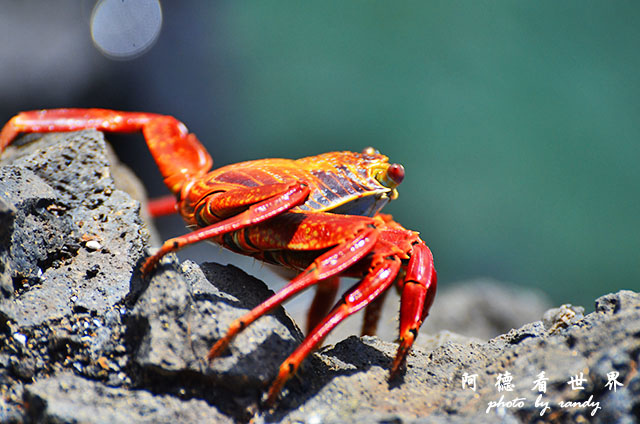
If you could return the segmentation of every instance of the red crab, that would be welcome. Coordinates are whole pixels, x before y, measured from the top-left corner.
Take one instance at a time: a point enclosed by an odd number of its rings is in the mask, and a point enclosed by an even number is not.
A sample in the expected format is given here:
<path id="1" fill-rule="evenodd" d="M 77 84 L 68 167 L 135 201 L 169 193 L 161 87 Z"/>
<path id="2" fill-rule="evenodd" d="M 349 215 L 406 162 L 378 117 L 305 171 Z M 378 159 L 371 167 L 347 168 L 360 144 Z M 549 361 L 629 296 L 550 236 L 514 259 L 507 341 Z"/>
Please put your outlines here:
<path id="1" fill-rule="evenodd" d="M 317 284 L 317 291 L 308 316 L 308 335 L 299 347 L 285 360 L 269 390 L 267 404 L 273 404 L 286 381 L 295 374 L 300 364 L 343 319 L 366 306 L 362 334 L 374 334 L 385 292 L 395 282 L 401 294 L 399 347 L 391 368 L 392 377 L 403 363 L 434 300 L 437 278 L 430 250 L 415 232 L 406 229 L 379 210 L 389 201 L 397 197 L 397 187 L 405 177 L 402 165 L 388 163 L 388 158 L 370 147 L 361 152 L 333 152 L 296 160 L 266 159 L 238 163 L 210 171 L 213 161 L 194 134 L 189 134 L 184 124 L 172 117 L 148 113 L 122 112 L 100 109 L 55 109 L 19 113 L 6 124 L 0 134 L 0 153 L 20 132 L 58 132 L 94 128 L 102 131 L 121 132 L 141 131 L 168 187 L 177 199 L 176 208 L 193 232 L 165 241 L 157 253 L 148 258 L 142 268 L 143 275 L 148 276 L 164 255 L 189 244 L 204 240 L 212 241 L 234 251 L 301 272 L 283 289 L 231 324 L 227 334 L 215 343 L 207 357 L 211 361 L 223 352 L 235 335 L 255 320 L 307 287 Z M 339 276 L 358 277 L 359 281 L 334 305 Z"/>

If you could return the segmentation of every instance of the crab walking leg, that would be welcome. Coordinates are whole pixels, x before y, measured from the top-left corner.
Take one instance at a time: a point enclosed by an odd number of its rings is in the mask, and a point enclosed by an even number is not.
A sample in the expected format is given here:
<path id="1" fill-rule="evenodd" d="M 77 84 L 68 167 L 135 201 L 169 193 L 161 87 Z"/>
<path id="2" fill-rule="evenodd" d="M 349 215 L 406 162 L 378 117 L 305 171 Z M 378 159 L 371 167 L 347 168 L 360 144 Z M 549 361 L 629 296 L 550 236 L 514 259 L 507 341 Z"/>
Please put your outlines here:
<path id="1" fill-rule="evenodd" d="M 307 185 L 303 183 L 273 183 L 253 187 L 233 188 L 222 192 L 222 188 L 211 194 L 211 186 L 207 184 L 200 184 L 196 183 L 190 185 L 189 191 L 179 204 L 175 196 L 170 195 L 149 201 L 149 212 L 153 217 L 171 214 L 179 212 L 188 225 L 194 225 L 202 228 L 219 222 L 224 219 L 237 214 L 241 211 L 257 203 L 282 196 L 286 196 L 293 185 Z"/>
<path id="2" fill-rule="evenodd" d="M 11 119 L 0 132 L 0 152 L 21 132 L 65 132 L 92 128 L 102 131 L 124 133 L 142 131 L 150 151 L 162 174 L 166 184 L 173 193 L 177 194 L 187 180 L 205 175 L 212 168 L 213 160 L 194 134 L 189 133 L 185 125 L 173 117 L 151 113 L 133 112 L 123 112 L 101 109 L 75 109 L 56 109 L 22 112 Z"/>
<path id="3" fill-rule="evenodd" d="M 248 210 L 219 222 L 178 237 L 167 240 L 156 253 L 147 259 L 141 268 L 143 276 L 148 275 L 162 257 L 168 253 L 178 250 L 184 246 L 208 239 L 265 221 L 292 208 L 297 205 L 304 203 L 309 194 L 309 189 L 306 184 L 297 182 L 291 184 L 289 189 L 281 194 L 250 206 Z"/>
<path id="4" fill-rule="evenodd" d="M 161 197 L 151 199 L 147 202 L 147 206 L 148 212 L 152 218 L 174 214 L 178 212 L 177 207 L 177 203 L 176 198 L 173 194 Z"/>
<path id="5" fill-rule="evenodd" d="M 437 276 L 433 261 L 432 253 L 426 245 L 420 241 L 413 246 L 411 256 L 403 282 L 401 297 L 400 320 L 400 331 L 399 346 L 391 368 L 391 378 L 397 373 L 418 334 L 419 328 L 427 316 L 435 297 L 437 285 Z"/>
<path id="6" fill-rule="evenodd" d="M 306 334 L 309 334 L 329 312 L 334 304 L 339 288 L 340 283 L 340 279 L 337 275 L 318 282 L 315 295 L 308 312 L 307 321 Z"/>
<path id="7" fill-rule="evenodd" d="M 304 271 L 291 281 L 288 285 L 246 314 L 231 323 L 226 334 L 213 345 L 206 358 L 210 361 L 217 357 L 226 349 L 233 338 L 248 325 L 280 304 L 306 288 L 321 281 L 335 276 L 360 260 L 371 251 L 377 240 L 378 231 L 374 228 L 363 231 L 348 243 L 335 247 L 319 257 Z"/>
<path id="8" fill-rule="evenodd" d="M 303 186 L 310 190 L 305 182 L 290 180 L 286 182 L 265 184 L 254 187 L 235 188 L 211 193 L 211 187 L 205 183 L 202 187 L 198 182 L 193 184 L 181 205 L 180 213 L 186 220 L 190 220 L 193 212 L 195 221 L 190 223 L 203 227 L 222 220 L 236 214 L 240 211 L 260 202 L 279 197 L 287 198 L 287 192 L 294 186 Z"/>
<path id="9" fill-rule="evenodd" d="M 302 343 L 283 363 L 280 367 L 278 376 L 272 384 L 269 390 L 266 402 L 267 406 L 273 405 L 284 384 L 294 375 L 302 362 L 324 339 L 339 323 L 349 316 L 358 311 L 378 297 L 382 293 L 393 283 L 402 263 L 397 258 L 389 258 L 382 261 L 373 268 L 369 274 L 344 295 L 342 301 L 338 303 L 331 313 L 310 333 Z"/>
<path id="10" fill-rule="evenodd" d="M 376 334 L 377 330 L 378 323 L 381 315 L 383 305 L 387 295 L 389 291 L 386 291 L 383 293 L 366 307 L 362 326 L 361 335 L 366 336 L 364 335 L 372 336 Z"/>

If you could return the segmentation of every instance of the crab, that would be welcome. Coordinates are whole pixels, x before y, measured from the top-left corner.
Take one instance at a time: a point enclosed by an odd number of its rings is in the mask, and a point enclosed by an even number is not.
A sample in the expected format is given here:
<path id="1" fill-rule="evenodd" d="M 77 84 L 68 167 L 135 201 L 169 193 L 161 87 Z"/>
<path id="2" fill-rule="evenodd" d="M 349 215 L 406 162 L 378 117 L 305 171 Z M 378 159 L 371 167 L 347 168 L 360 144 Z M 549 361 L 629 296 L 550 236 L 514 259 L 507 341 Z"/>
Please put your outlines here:
<path id="1" fill-rule="evenodd" d="M 11 119 L 0 132 L 0 153 L 19 133 L 72 131 L 92 128 L 108 132 L 142 132 L 167 186 L 176 199 L 155 204 L 155 211 L 177 210 L 192 232 L 168 240 L 142 265 L 142 275 L 146 277 L 153 273 L 163 255 L 199 241 L 208 240 L 233 251 L 299 272 L 284 288 L 244 315 L 232 322 L 226 334 L 211 347 L 206 359 L 211 361 L 223 353 L 235 336 L 254 321 L 301 291 L 313 285 L 318 287 L 308 314 L 308 334 L 302 343 L 282 364 L 267 394 L 266 405 L 273 405 L 285 384 L 296 372 L 303 361 L 342 320 L 365 307 L 362 335 L 374 335 L 386 291 L 395 283 L 401 295 L 398 348 L 390 369 L 390 378 L 394 377 L 402 367 L 434 300 L 437 284 L 437 276 L 431 251 L 415 231 L 408 230 L 380 211 L 389 201 L 398 198 L 397 188 L 404 178 L 403 165 L 389 163 L 389 159 L 371 147 L 359 153 L 347 151 L 327 153 L 295 160 L 283 159 L 267 159 L 242 162 L 211 170 L 214 161 L 193 133 L 189 133 L 183 123 L 170 116 L 138 112 L 121 112 L 103 109 L 53 109 L 20 113 Z M 341 275 L 360 279 L 334 305 Z"/>

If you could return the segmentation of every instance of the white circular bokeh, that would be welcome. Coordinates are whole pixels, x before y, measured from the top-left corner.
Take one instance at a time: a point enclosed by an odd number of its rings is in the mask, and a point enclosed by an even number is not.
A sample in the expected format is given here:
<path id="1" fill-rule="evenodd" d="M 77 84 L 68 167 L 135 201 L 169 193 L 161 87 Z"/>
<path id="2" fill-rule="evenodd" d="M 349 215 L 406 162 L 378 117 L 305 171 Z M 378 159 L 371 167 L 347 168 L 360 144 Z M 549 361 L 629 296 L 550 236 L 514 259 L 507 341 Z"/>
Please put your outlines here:
<path id="1" fill-rule="evenodd" d="M 126 60 L 140 56 L 150 48 L 159 36 L 162 25 L 162 12 L 159 0 L 100 0 L 94 7 L 90 21 L 92 38 L 95 45 L 105 56 L 115 59 Z"/>

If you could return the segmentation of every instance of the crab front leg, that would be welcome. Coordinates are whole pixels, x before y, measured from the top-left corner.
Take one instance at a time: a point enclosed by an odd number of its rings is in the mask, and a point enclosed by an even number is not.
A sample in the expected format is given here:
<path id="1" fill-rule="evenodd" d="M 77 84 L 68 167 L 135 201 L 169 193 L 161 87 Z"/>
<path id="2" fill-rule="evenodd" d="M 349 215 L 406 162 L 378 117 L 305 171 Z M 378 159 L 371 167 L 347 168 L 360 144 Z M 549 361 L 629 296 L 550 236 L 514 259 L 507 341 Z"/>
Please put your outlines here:
<path id="1" fill-rule="evenodd" d="M 391 379 L 397 374 L 418 334 L 420 327 L 426 318 L 435 298 L 437 287 L 437 276 L 431 251 L 419 237 L 417 233 L 406 229 L 396 222 L 387 214 L 377 214 L 376 217 L 385 223 L 380 229 L 380 237 L 378 250 L 386 249 L 403 259 L 408 261 L 401 276 L 397 281 L 401 294 L 399 346 L 391 368 Z M 367 335 L 369 331 L 375 331 L 380 310 L 384 296 L 381 296 L 367 306 L 363 328 L 363 333 Z"/>
<path id="2" fill-rule="evenodd" d="M 217 214 L 224 214 L 228 211 L 236 210 L 240 207 L 248 207 L 246 210 L 221 221 L 200 228 L 190 233 L 167 240 L 163 244 L 157 252 L 146 260 L 142 267 L 143 276 L 148 275 L 166 254 L 180 249 L 187 245 L 210 239 L 264 222 L 302 203 L 307 199 L 310 189 L 305 183 L 293 182 L 238 189 L 214 194 L 206 197 L 196 206 L 195 216 L 191 217 L 184 215 L 185 219 L 193 219 L 195 223 L 205 224 L 219 219 Z M 250 197 L 254 203 L 246 204 Z"/>
<path id="3" fill-rule="evenodd" d="M 420 327 L 426 318 L 435 298 L 437 286 L 437 276 L 431 251 L 419 238 L 413 245 L 410 255 L 410 258 L 405 275 L 401 282 L 401 299 L 399 337 L 399 346 L 391 368 L 391 377 L 397 374 L 417 336 Z"/>
<path id="4" fill-rule="evenodd" d="M 22 112 L 15 116 L 5 125 L 0 133 L 0 152 L 20 133 L 41 132 L 62 132 L 95 129 L 102 131 L 124 133 L 142 131 L 150 151 L 157 164 L 166 184 L 173 194 L 178 194 L 186 182 L 205 174 L 211 169 L 213 162 L 210 156 L 194 134 L 188 133 L 186 126 L 181 122 L 170 116 L 138 112 L 123 112 L 104 109 L 56 109 Z"/>

